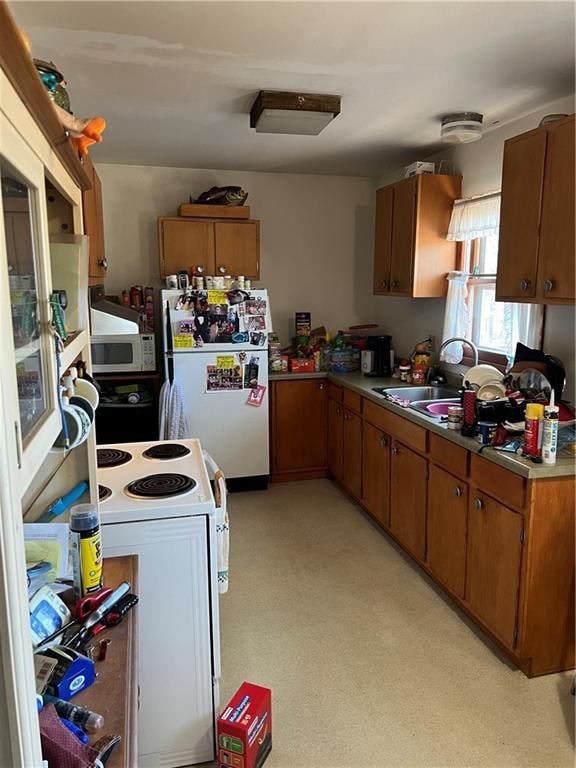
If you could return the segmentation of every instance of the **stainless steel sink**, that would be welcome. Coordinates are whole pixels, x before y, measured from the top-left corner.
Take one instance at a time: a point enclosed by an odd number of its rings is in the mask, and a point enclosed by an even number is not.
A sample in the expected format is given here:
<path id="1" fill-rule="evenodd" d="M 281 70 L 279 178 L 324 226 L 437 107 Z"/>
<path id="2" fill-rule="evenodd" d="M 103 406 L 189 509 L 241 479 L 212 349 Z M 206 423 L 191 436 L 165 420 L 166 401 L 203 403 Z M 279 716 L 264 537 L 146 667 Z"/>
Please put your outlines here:
<path id="1" fill-rule="evenodd" d="M 429 402 L 448 399 L 458 399 L 457 394 L 457 390 L 447 387 L 417 386 L 407 386 L 403 387 L 374 387 L 373 390 L 384 397 L 393 401 L 397 398 L 408 401 L 412 405 L 416 402 Z"/>

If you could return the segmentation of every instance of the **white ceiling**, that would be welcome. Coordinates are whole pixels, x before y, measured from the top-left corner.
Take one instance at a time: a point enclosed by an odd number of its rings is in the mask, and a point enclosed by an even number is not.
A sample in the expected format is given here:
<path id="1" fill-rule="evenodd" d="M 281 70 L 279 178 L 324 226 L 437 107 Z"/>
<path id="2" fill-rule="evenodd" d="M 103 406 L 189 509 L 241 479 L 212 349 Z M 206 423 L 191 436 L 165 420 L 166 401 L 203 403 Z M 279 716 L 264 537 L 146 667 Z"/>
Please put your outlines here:
<path id="1" fill-rule="evenodd" d="M 570 2 L 206 2 L 77 2 L 18 2 L 10 4 L 18 23 L 28 32 L 36 58 L 53 60 L 66 77 L 74 113 L 85 116 L 101 114 L 109 121 L 103 142 L 92 154 L 97 162 L 204 168 L 375 176 L 438 150 L 439 118 L 450 111 L 473 110 L 484 114 L 487 128 L 525 115 L 574 91 L 574 5 Z M 333 93 L 342 95 L 342 112 L 318 137 L 257 134 L 249 125 L 249 109 L 259 89 Z"/>

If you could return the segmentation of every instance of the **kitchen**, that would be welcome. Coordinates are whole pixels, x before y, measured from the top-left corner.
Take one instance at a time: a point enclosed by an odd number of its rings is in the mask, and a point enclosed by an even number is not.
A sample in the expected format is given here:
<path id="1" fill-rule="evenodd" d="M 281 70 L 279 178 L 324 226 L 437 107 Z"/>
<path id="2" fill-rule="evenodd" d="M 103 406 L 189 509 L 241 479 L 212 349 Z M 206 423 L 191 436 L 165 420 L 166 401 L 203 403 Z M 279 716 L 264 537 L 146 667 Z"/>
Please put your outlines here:
<path id="1" fill-rule="evenodd" d="M 275 745 L 268 763 L 287 766 L 320 764 L 320 750 L 312 741 L 334 739 L 331 765 L 423 764 L 429 739 L 434 743 L 433 765 L 565 764 L 570 744 L 570 675 L 567 671 L 529 680 L 499 647 L 502 638 L 475 628 L 435 584 L 433 570 L 417 571 L 399 546 L 363 513 L 370 505 L 344 481 L 345 495 L 327 478 L 333 439 L 326 430 L 319 463 L 306 465 L 301 459 L 320 431 L 329 429 L 330 407 L 345 409 L 364 437 L 390 437 L 411 451 L 413 479 L 424 461 L 432 477 L 443 472 L 473 492 L 514 512 L 513 523 L 543 504 L 536 491 L 542 466 L 521 460 L 522 471 L 497 474 L 506 464 L 491 460 L 492 475 L 479 477 L 484 467 L 474 450 L 439 459 L 436 449 L 445 447 L 435 422 L 418 421 L 414 411 L 382 407 L 368 384 L 352 386 L 325 376 L 295 379 L 270 378 L 274 413 L 297 425 L 301 436 L 283 431 L 279 443 L 272 415 L 271 473 L 274 481 L 292 473 L 309 478 L 302 482 L 271 483 L 267 492 L 230 493 L 231 549 L 230 593 L 220 600 L 223 667 L 221 705 L 245 678 L 271 687 L 275 698 Z M 443 162 L 442 173 L 462 176 L 461 197 L 466 199 L 501 189 L 504 141 L 536 129 L 546 115 L 574 113 L 573 81 L 558 62 L 573 45 L 573 29 L 560 3 L 551 11 L 537 4 L 516 47 L 517 66 L 535 86 L 498 110 L 498 74 L 475 51 L 476 61 L 465 59 L 464 44 L 457 50 L 472 74 L 476 65 L 483 88 L 457 107 L 485 110 L 484 134 L 480 141 L 440 149 L 440 119 L 427 117 L 456 109 L 447 92 L 436 91 L 426 107 L 415 102 L 396 118 L 385 98 L 369 108 L 343 93 L 341 112 L 317 137 L 271 137 L 248 129 L 248 111 L 259 87 L 340 92 L 329 78 L 275 77 L 266 71 L 266 51 L 260 52 L 261 79 L 257 87 L 225 86 L 243 92 L 243 105 L 226 115 L 235 139 L 219 140 L 223 114 L 210 105 L 210 87 L 194 103 L 206 105 L 190 116 L 213 131 L 213 147 L 202 157 L 190 142 L 186 108 L 176 100 L 164 106 L 174 110 L 174 122 L 168 122 L 158 105 L 145 103 L 148 90 L 168 77 L 186 77 L 186 69 L 165 64 L 175 50 L 167 42 L 146 47 L 153 34 L 143 20 L 101 20 L 102 11 L 91 4 L 79 18 L 55 21 L 35 3 L 12 7 L 18 24 L 29 33 L 35 57 L 53 61 L 65 72 L 77 114 L 104 113 L 109 124 L 101 145 L 89 149 L 101 186 L 107 296 L 116 296 L 135 283 L 161 290 L 156 220 L 175 216 L 178 206 L 213 186 L 237 185 L 248 191 L 252 218 L 261 221 L 259 287 L 267 289 L 274 331 L 285 348 L 294 334 L 294 313 L 309 310 L 313 327 L 324 325 L 331 333 L 369 322 L 392 336 L 396 358 L 409 357 L 418 342 L 433 336 L 435 354 L 442 343 L 446 300 L 374 294 L 375 191 L 402 181 L 405 167 L 415 160 Z M 565 306 L 547 302 L 542 350 L 564 362 L 568 381 L 562 397 L 574 403 L 574 299 Z M 344 653 L 370 704 L 345 732 L 342 710 L 337 716 L 341 735 L 332 734 L 327 711 L 336 706 L 348 707 L 324 678 Z M 377 62 L 377 41 L 366 32 L 366 16 L 344 6 L 330 9 L 336 29 L 349 25 L 348 40 L 357 34 Z M 354 616 L 344 633 L 375 665 L 385 664 L 387 672 L 376 684 L 339 632 L 331 614 Z M 367 138 L 345 157 L 344 146 L 328 145 L 342 120 L 353 120 Z M 371 648 L 368 623 L 355 605 L 360 602 L 389 643 L 387 655 L 401 657 L 400 668 Z M 152 80 L 140 91 L 127 92 L 130 44 L 134 61 L 145 65 Z M 374 740 L 376 723 L 390 736 L 380 763 L 375 748 L 357 752 L 364 727 Z M 448 679 L 474 695 L 475 708 L 433 694 Z M 265 5 L 261 22 L 268 31 L 281 23 L 297 23 L 297 12 Z M 407 623 L 421 640 L 433 644 L 436 664 L 432 670 L 401 629 Z M 509 721 L 512 737 L 499 724 L 528 702 L 547 723 Z M 385 615 L 393 606 L 382 600 L 382 582 L 396 572 L 393 622 L 372 614 L 371 603 Z M 314 33 L 282 47 L 284 57 L 308 61 Z M 300 393 L 319 386 L 326 419 L 311 426 L 314 409 Z M 127 64 L 116 93 L 96 72 L 113 64 Z M 528 42 L 550 52 L 550 68 L 531 69 Z M 412 10 L 412 24 L 439 30 L 433 10 Z M 501 45 L 518 19 L 503 9 L 502 31 L 492 45 Z M 274 411 L 290 387 L 302 411 Z M 222 63 L 210 65 L 195 49 L 189 66 L 217 74 Z M 437 638 L 413 622 L 415 610 L 437 624 Z M 456 26 L 466 17 L 463 6 L 456 4 L 441 22 Z M 472 18 L 489 40 L 491 24 L 479 9 Z M 402 715 L 407 696 L 424 697 L 411 715 Z M 322 29 L 322 12 L 311 6 L 310 29 Z M 254 583 L 268 584 L 252 610 L 250 596 Z M 64 478 L 45 491 L 55 497 L 72 485 Z M 302 629 L 303 645 L 290 635 L 289 615 Z M 440 736 L 446 718 L 456 721 L 454 737 Z M 75 67 L 80 67 L 87 94 L 75 89 Z M 275 593 L 285 596 L 287 616 L 275 610 Z M 469 736 L 463 712 L 482 723 Z M 395 153 L 379 151 L 385 128 Z M 436 63 L 448 78 L 450 63 L 435 51 Z M 419 70 L 423 90 L 430 89 L 432 73 Z M 277 463 L 278 448 L 288 445 L 288 464 Z M 332 647 L 323 661 L 321 637 L 330 636 Z M 378 463 L 363 479 L 367 488 L 380 470 Z M 374 573 L 374 583 L 359 561 L 361 551 Z M 81 52 L 87 39 L 94 58 L 83 62 Z M 349 697 L 354 695 L 347 676 L 337 678 Z M 174 15 L 189 13 L 194 18 L 194 4 L 184 4 Z M 399 737 L 404 728 L 418 733 L 412 742 Z M 365 587 L 347 595 L 363 573 Z M 409 15 L 393 22 L 406 33 Z M 249 8 L 236 11 L 238 24 L 246 20 Z M 288 595 L 293 589 L 303 602 L 296 606 Z M 443 631 L 449 638 L 449 652 L 441 648 Z M 317 718 L 318 733 L 303 721 Z M 399 137 L 413 129 L 407 147 Z M 225 6 L 211 20 L 226 19 Z M 146 131 L 146 111 L 155 130 Z M 504 634 L 517 629 L 506 620 Z M 264 38 L 268 55 L 274 38 Z M 410 435 L 396 432 L 412 424 Z M 285 652 L 285 672 L 277 659 Z M 129 114 L 118 105 L 133 104 Z M 506 685 L 506 701 L 497 706 Z M 378 719 L 368 714 L 380 706 Z M 257 542 L 258 559 L 249 544 Z M 302 711 L 295 700 L 302 693 Z"/>

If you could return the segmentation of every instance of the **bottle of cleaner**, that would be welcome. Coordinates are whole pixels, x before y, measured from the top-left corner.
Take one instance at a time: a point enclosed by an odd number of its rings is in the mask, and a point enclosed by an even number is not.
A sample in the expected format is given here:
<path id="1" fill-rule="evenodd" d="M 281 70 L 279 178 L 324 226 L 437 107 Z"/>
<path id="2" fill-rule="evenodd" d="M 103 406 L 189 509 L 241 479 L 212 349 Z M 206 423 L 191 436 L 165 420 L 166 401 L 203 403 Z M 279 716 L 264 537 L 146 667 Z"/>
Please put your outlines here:
<path id="1" fill-rule="evenodd" d="M 524 449 L 524 453 L 530 456 L 539 456 L 542 442 L 541 426 L 542 422 L 544 408 L 541 404 L 530 403 L 526 405 L 525 416 Z"/>
<path id="2" fill-rule="evenodd" d="M 557 451 L 559 407 L 555 405 L 555 396 L 553 390 L 551 396 L 549 405 L 545 406 L 544 413 L 542 448 L 542 459 L 545 464 L 555 464 Z"/>
<path id="3" fill-rule="evenodd" d="M 103 581 L 102 564 L 102 552 L 99 515 L 97 508 L 91 504 L 79 504 L 72 507 L 70 513 L 70 544 L 72 555 L 75 593 L 78 599 L 90 593 L 96 592 L 102 588 Z"/>

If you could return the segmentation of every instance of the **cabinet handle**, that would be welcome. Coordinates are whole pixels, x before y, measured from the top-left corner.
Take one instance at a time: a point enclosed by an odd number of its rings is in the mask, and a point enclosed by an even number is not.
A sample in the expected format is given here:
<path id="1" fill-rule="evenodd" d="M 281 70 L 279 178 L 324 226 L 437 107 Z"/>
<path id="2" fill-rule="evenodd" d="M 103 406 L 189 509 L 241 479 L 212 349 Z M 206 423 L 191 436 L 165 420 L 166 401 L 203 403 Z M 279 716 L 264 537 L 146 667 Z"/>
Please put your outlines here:
<path id="1" fill-rule="evenodd" d="M 391 284 L 391 288 L 393 288 L 393 289 L 398 287 L 398 281 L 394 280 L 392 280 Z"/>
<path id="2" fill-rule="evenodd" d="M 338 408 L 336 410 L 336 415 L 339 416 L 341 415 L 341 410 L 342 409 Z"/>
<path id="3" fill-rule="evenodd" d="M 394 455 L 398 455 L 399 453 L 399 449 L 396 447 L 392 447 L 392 452 Z"/>
<path id="4" fill-rule="evenodd" d="M 388 285 L 388 282 L 385 280 L 384 279 L 381 283 L 381 287 L 384 289 L 386 289 Z"/>
<path id="5" fill-rule="evenodd" d="M 529 289 L 531 282 L 530 280 L 525 279 L 521 279 L 518 284 L 520 291 L 525 292 Z"/>
<path id="6" fill-rule="evenodd" d="M 222 265 L 223 266 L 219 266 L 218 269 L 219 274 L 224 275 L 227 273 L 227 269 L 226 266 Z"/>
<path id="7" fill-rule="evenodd" d="M 109 269 L 108 268 L 108 263 L 106 258 L 104 258 L 98 261 L 98 266 L 99 266 L 105 270 Z"/>
<path id="8" fill-rule="evenodd" d="M 199 275 L 202 275 L 205 271 L 205 269 L 203 265 L 197 265 L 194 270 L 195 273 Z"/>
<path id="9" fill-rule="evenodd" d="M 456 486 L 453 490 L 452 494 L 456 497 L 460 497 L 462 495 L 462 491 L 460 487 Z"/>
<path id="10" fill-rule="evenodd" d="M 380 443 L 381 447 L 387 447 L 388 445 L 388 439 L 386 436 L 382 436 L 380 440 Z"/>
<path id="11" fill-rule="evenodd" d="M 555 287 L 555 281 L 549 279 L 544 281 L 544 291 L 547 292 L 551 292 Z"/>
<path id="12" fill-rule="evenodd" d="M 483 502 L 480 498 L 476 498 L 474 501 L 474 508 L 478 510 L 480 510 L 482 509 L 484 505 Z"/>
<path id="13" fill-rule="evenodd" d="M 319 391 L 320 390 L 324 390 L 325 386 L 324 383 L 320 383 L 318 386 Z"/>

